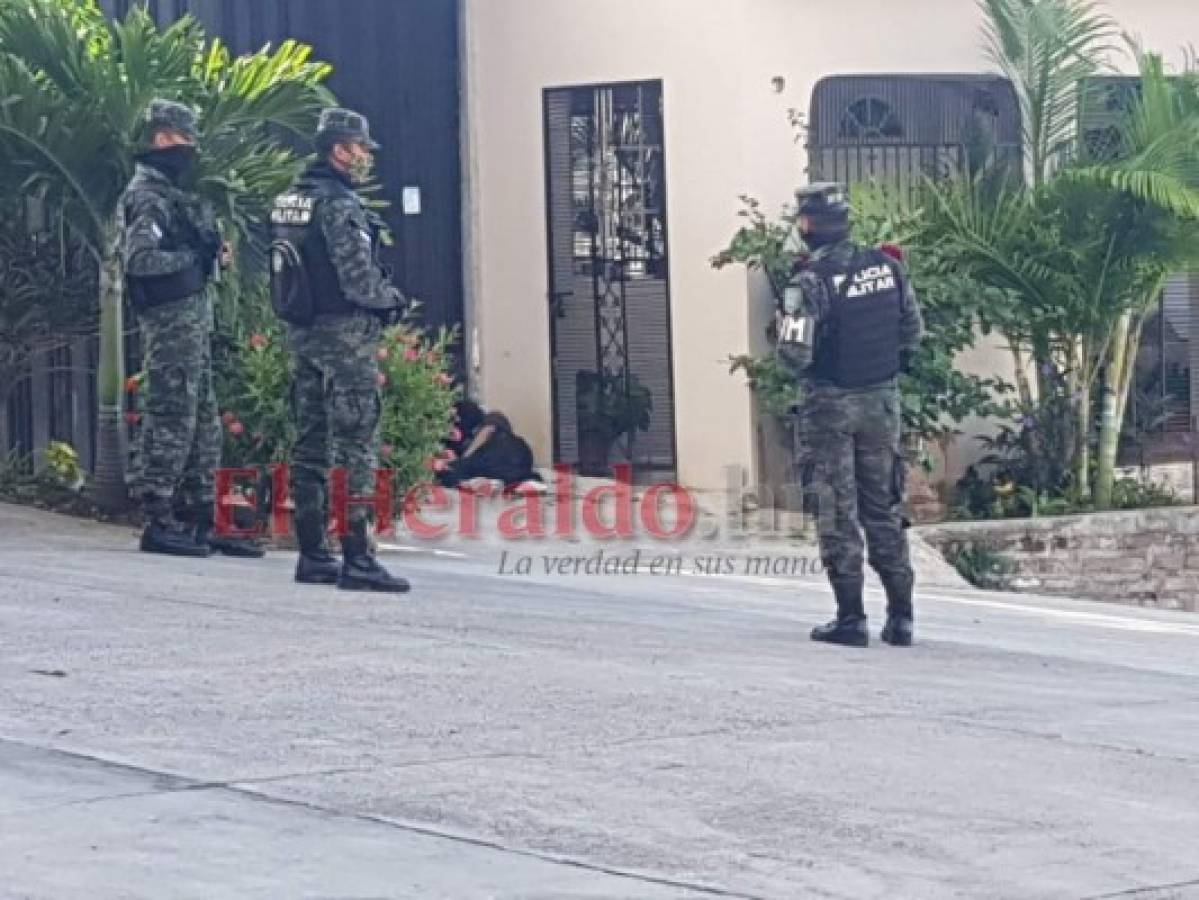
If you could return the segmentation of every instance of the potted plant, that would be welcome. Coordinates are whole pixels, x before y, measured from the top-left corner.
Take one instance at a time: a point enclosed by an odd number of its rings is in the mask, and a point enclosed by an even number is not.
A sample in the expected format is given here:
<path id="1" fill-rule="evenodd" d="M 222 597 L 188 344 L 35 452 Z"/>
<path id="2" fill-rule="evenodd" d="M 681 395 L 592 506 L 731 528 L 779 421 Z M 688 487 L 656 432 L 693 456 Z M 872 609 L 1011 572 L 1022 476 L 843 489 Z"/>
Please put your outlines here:
<path id="1" fill-rule="evenodd" d="M 619 437 L 635 430 L 644 431 L 648 429 L 652 410 L 652 395 L 631 373 L 619 376 L 582 370 L 576 373 L 578 446 L 579 453 L 578 466 L 580 475 L 599 477 L 607 476 L 610 472 L 608 459 L 612 446 Z"/>

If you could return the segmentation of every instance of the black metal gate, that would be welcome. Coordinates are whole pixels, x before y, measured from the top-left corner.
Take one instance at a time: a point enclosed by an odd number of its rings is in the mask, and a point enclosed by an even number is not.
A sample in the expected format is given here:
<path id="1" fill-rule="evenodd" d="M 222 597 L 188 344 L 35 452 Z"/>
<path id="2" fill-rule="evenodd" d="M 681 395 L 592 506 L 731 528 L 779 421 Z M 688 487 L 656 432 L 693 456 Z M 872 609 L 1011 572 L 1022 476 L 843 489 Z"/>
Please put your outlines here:
<path id="1" fill-rule="evenodd" d="M 674 480 L 677 468 L 672 369 L 669 279 L 661 82 L 652 82 L 553 89 L 544 93 L 555 462 L 577 465 L 583 474 L 606 474 L 608 463 L 631 463 L 639 481 Z M 611 432 L 640 418 L 641 422 L 612 438 Z"/>

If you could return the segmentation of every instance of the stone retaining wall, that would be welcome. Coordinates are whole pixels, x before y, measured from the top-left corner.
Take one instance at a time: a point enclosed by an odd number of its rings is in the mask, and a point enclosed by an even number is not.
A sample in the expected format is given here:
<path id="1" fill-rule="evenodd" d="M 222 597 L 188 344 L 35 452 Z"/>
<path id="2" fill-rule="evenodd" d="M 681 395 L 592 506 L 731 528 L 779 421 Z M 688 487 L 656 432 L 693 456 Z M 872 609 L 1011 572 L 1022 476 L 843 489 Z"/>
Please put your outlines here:
<path id="1" fill-rule="evenodd" d="M 1196 611 L 1199 598 L 1199 510 L 1192 506 L 1035 519 L 938 524 L 917 529 L 929 543 L 951 556 L 964 547 L 985 547 L 995 552 L 1014 569 L 997 585 L 1007 589 Z"/>

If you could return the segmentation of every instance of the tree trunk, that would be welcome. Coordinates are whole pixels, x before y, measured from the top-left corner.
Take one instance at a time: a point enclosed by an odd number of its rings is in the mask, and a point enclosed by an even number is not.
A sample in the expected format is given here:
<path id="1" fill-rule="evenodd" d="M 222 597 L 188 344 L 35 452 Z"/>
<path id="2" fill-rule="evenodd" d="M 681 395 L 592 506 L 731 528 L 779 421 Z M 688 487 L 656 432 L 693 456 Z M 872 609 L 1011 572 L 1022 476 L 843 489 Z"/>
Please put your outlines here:
<path id="1" fill-rule="evenodd" d="M 1074 433 L 1071 438 L 1075 498 L 1080 502 L 1091 496 L 1090 471 L 1090 435 L 1092 408 L 1091 386 L 1092 352 L 1085 338 L 1079 337 L 1074 345 L 1067 387 L 1070 393 L 1069 400 L 1074 413 Z"/>
<path id="2" fill-rule="evenodd" d="M 94 483 L 96 503 L 109 512 L 120 512 L 129 505 L 125 480 L 125 438 L 123 408 L 124 365 L 123 338 L 123 278 L 119 253 L 120 227 L 114 217 L 107 228 L 100 271 L 99 326 L 100 344 L 97 377 L 98 413 L 97 459 Z"/>
<path id="3" fill-rule="evenodd" d="M 1091 391 L 1083 384 L 1079 394 L 1074 401 L 1076 405 L 1076 426 L 1074 468 L 1075 489 L 1078 501 L 1083 501 L 1091 495 L 1090 473 L 1090 448 L 1089 439 L 1091 423 Z"/>
<path id="4" fill-rule="evenodd" d="M 1120 415 L 1123 405 L 1120 391 L 1126 384 L 1125 369 L 1131 365 L 1128 348 L 1132 312 L 1126 309 L 1119 317 L 1113 331 L 1108 361 L 1103 372 L 1100 429 L 1095 490 L 1095 504 L 1097 509 L 1107 509 L 1111 508 L 1115 466 L 1121 427 Z"/>
<path id="5" fill-rule="evenodd" d="M 1141 313 L 1135 319 L 1130 330 L 1126 343 L 1125 362 L 1122 381 L 1118 388 L 1117 399 L 1118 403 L 1117 416 L 1118 434 L 1122 432 L 1130 395 L 1134 387 L 1136 371 L 1136 362 L 1140 347 L 1145 319 L 1145 314 Z"/>
<path id="6" fill-rule="evenodd" d="M 1031 386 L 1025 368 L 1025 362 L 1023 354 L 1017 343 L 1014 339 L 1009 338 L 1009 347 L 1013 358 L 1014 368 L 1014 375 L 1019 399 L 1021 404 L 1026 408 L 1030 408 L 1033 402 Z"/>

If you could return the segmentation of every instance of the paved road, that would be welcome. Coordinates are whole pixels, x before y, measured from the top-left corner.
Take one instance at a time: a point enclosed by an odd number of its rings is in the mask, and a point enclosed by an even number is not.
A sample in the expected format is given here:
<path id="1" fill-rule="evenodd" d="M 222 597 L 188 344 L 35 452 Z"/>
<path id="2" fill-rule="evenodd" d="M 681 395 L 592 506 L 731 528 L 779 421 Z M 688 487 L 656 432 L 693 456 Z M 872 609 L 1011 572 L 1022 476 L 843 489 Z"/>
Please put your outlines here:
<path id="1" fill-rule="evenodd" d="M 619 897 L 1054 898 L 1199 896 L 1199 616 L 939 589 L 921 598 L 918 648 L 854 651 L 811 645 L 805 631 L 827 617 L 828 595 L 818 580 L 705 577 L 499 575 L 490 549 L 468 559 L 422 552 L 393 555 L 417 586 L 406 599 L 365 598 L 289 583 L 293 559 L 170 561 L 133 553 L 130 533 L 0 506 L 0 896 L 47 898 Z"/>

